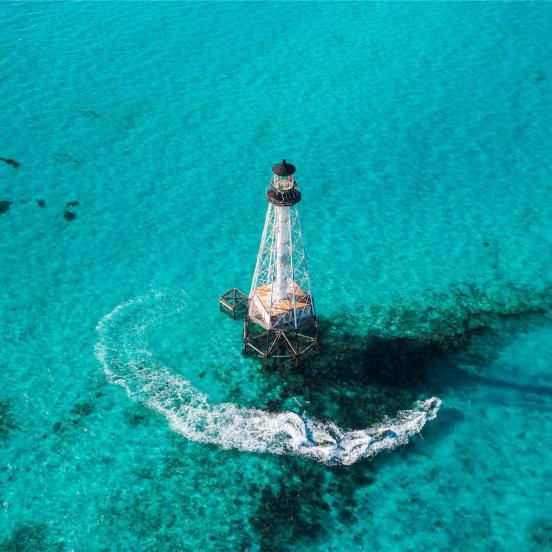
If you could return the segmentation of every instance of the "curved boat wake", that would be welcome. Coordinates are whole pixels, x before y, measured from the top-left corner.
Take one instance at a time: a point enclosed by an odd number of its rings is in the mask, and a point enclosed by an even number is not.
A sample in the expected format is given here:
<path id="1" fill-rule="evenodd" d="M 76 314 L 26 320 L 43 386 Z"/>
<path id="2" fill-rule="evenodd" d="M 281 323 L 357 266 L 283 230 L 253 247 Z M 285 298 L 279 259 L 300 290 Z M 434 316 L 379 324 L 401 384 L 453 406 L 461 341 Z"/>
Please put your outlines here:
<path id="1" fill-rule="evenodd" d="M 330 465 L 340 464 L 349 465 L 361 459 L 369 458 L 407 443 L 413 435 L 419 433 L 427 421 L 435 418 L 441 403 L 437 397 L 417 402 L 412 410 L 399 411 L 395 418 L 384 418 L 381 423 L 366 429 L 347 431 L 330 422 L 324 422 L 291 412 L 271 413 L 259 409 L 243 408 L 231 403 L 211 404 L 205 394 L 158 362 L 153 360 L 153 353 L 148 349 L 145 336 L 147 330 L 163 319 L 174 315 L 186 307 L 185 296 L 153 292 L 119 305 L 101 319 L 96 328 L 100 336 L 95 348 L 95 354 L 109 380 L 125 388 L 129 396 L 165 416 L 173 430 L 194 441 L 251 452 L 298 455 Z"/>

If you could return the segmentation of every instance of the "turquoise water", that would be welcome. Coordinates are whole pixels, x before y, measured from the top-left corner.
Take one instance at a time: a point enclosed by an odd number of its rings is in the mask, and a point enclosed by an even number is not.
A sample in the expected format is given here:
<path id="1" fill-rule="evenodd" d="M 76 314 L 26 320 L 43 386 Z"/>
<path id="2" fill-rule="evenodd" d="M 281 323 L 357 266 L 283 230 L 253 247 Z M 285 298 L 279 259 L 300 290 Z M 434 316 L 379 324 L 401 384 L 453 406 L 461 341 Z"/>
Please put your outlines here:
<path id="1" fill-rule="evenodd" d="M 0 4 L 0 156 L 21 164 L 0 163 L 0 440 L 0 548 L 4 550 L 458 550 L 551 550 L 552 318 L 552 5 L 531 3 L 294 4 L 290 3 L 4 3 Z M 233 285 L 248 290 L 262 229 L 270 166 L 284 157 L 296 164 L 304 199 L 299 206 L 324 346 L 319 356 L 297 369 L 264 370 L 254 359 L 241 356 L 241 325 L 218 312 L 217 297 Z M 301 456 L 252 452 L 186 438 L 176 422 L 154 408 L 143 387 L 132 397 L 110 380 L 97 356 L 100 344 L 108 345 L 112 369 L 125 369 L 123 384 L 136 385 L 137 369 L 162 370 L 165 378 L 154 390 L 175 409 L 199 399 L 165 381 L 187 381 L 213 405 L 228 404 L 272 413 L 293 412 L 351 429 L 364 428 L 434 395 L 443 400 L 438 416 L 404 447 L 348 466 L 329 466 Z M 198 437 L 219 426 L 197 427 Z"/>

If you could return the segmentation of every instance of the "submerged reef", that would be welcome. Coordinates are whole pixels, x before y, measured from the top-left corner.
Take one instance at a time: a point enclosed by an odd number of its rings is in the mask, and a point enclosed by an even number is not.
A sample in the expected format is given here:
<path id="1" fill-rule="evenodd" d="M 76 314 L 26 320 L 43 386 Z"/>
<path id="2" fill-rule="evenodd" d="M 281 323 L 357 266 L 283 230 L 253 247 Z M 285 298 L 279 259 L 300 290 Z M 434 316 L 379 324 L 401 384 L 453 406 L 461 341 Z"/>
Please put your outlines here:
<path id="1" fill-rule="evenodd" d="M 70 412 L 72 414 L 77 416 L 81 418 L 87 417 L 95 411 L 95 407 L 94 403 L 90 402 L 82 402 L 74 405 Z"/>
<path id="2" fill-rule="evenodd" d="M 6 158 L 0 157 L 0 161 L 2 161 L 16 169 L 20 167 L 21 164 L 15 160 L 13 159 Z"/>
<path id="3" fill-rule="evenodd" d="M 0 203 L 0 215 L 3 214 L 8 211 L 12 202 L 4 200 L 1 200 Z"/>
<path id="4" fill-rule="evenodd" d="M 184 440 L 171 433 L 165 435 L 168 440 L 153 456 L 146 451 L 143 458 L 137 458 L 124 491 L 118 491 L 109 496 L 109 502 L 102 506 L 98 514 L 98 518 L 107 521 L 100 524 L 106 543 L 115 538 L 119 527 L 123 526 L 132 536 L 133 541 L 140 544 L 140 549 L 157 550 L 245 550 L 251 548 L 252 533 L 243 517 L 243 512 L 249 510 L 251 500 L 258 495 L 258 490 L 249 485 L 249 478 L 257 474 L 247 473 L 251 466 L 250 458 L 235 452 L 222 451 Z M 235 484 L 243 480 L 242 493 L 234 494 L 241 488 Z M 159 420 L 158 429 L 163 423 Z"/>
<path id="5" fill-rule="evenodd" d="M 131 428 L 135 428 L 142 425 L 148 425 L 154 415 L 152 411 L 143 405 L 139 403 L 133 403 L 127 408 L 123 412 L 123 417 L 126 424 Z"/>
<path id="6" fill-rule="evenodd" d="M 13 413 L 13 404 L 11 400 L 7 399 L 0 399 L 0 443 L 4 443 L 8 439 L 12 432 L 18 429 L 18 425 L 15 417 Z"/>
<path id="7" fill-rule="evenodd" d="M 528 529 L 530 541 L 532 545 L 529 550 L 532 552 L 548 551 L 552 550 L 552 519 L 548 518 L 549 519 L 543 518 L 545 519 L 540 519 L 533 523 Z"/>
<path id="8" fill-rule="evenodd" d="M 23 523 L 16 526 L 14 530 L 4 540 L 0 542 L 0 549 L 5 552 L 60 552 L 66 549 L 63 542 L 55 542 L 52 538 L 46 525 L 41 523 Z"/>
<path id="9" fill-rule="evenodd" d="M 524 286 L 502 282 L 495 287 L 486 289 L 471 283 L 455 286 L 443 293 L 434 293 L 430 292 L 412 299 L 399 298 L 387 304 L 370 306 L 361 314 L 347 313 L 346 320 L 336 321 L 335 324 L 343 323 L 351 327 L 363 326 L 364 333 L 385 339 L 394 338 L 405 338 L 424 343 L 452 343 L 463 338 L 470 331 L 487 326 L 489 321 L 498 317 L 523 315 L 527 313 L 545 312 L 552 307 L 552 285 L 538 290 Z"/>
<path id="10" fill-rule="evenodd" d="M 52 426 L 52 432 L 57 435 L 63 435 L 68 433 L 76 426 L 81 426 L 86 418 L 91 415 L 96 411 L 96 404 L 91 400 L 75 404 L 69 412 L 70 416 L 62 420 L 56 421 Z"/>
<path id="11" fill-rule="evenodd" d="M 68 221 L 70 221 L 74 220 L 77 216 L 77 215 L 74 211 L 70 210 L 65 210 L 64 214 L 64 218 Z M 73 208 L 79 205 L 79 201 L 73 200 L 74 201 L 70 201 L 66 202 L 65 206 Z"/>
<path id="12" fill-rule="evenodd" d="M 370 510 L 355 500 L 355 492 L 360 488 L 374 483 L 374 465 L 360 463 L 346 468 L 338 467 L 328 469 L 316 464 L 306 463 L 297 458 L 289 457 L 277 469 L 268 485 L 263 488 L 255 511 L 250 520 L 261 550 L 269 552 L 296 549 L 299 544 L 306 545 L 315 541 L 323 541 L 330 531 L 342 534 L 358 519 L 360 506 L 363 516 L 370 515 Z M 363 541 L 367 535 L 357 533 L 356 540 Z"/>
<path id="13" fill-rule="evenodd" d="M 258 508 L 250 519 L 252 526 L 259 536 L 261 549 L 268 552 L 282 550 L 282 543 L 298 542 L 316 537 L 324 528 L 323 523 L 328 516 L 330 506 L 319 492 L 312 495 L 308 492 L 315 488 L 324 491 L 324 472 L 317 470 L 303 470 L 300 466 L 296 466 L 298 470 L 294 478 L 290 472 L 284 477 L 280 477 L 277 484 L 264 487 L 259 502 Z M 309 493 L 309 500 L 303 500 L 305 493 Z"/>
<path id="14" fill-rule="evenodd" d="M 73 156 L 66 152 L 59 152 L 54 155 L 54 159 L 58 162 L 63 163 L 68 163 L 72 165 L 76 168 L 82 164 L 82 160 L 79 159 Z"/>
<path id="15" fill-rule="evenodd" d="M 99 525 L 107 542 L 114 537 L 118 527 L 125 526 L 144 549 L 161 550 L 189 549 L 208 550 L 245 550 L 280 551 L 296 549 L 299 545 L 311 543 L 323 537 L 329 529 L 343 533 L 359 514 L 354 494 L 360 485 L 370 485 L 374 480 L 371 464 L 359 464 L 346 469 L 332 469 L 294 457 L 277 457 L 269 455 L 245 455 L 235 451 L 226 451 L 183 440 L 177 434 L 167 434 L 169 448 L 162 456 L 146 453 L 142 459 L 137 458 L 124 490 L 113 493 L 97 514 L 104 521 Z M 213 524 L 212 519 L 225 521 Z"/>

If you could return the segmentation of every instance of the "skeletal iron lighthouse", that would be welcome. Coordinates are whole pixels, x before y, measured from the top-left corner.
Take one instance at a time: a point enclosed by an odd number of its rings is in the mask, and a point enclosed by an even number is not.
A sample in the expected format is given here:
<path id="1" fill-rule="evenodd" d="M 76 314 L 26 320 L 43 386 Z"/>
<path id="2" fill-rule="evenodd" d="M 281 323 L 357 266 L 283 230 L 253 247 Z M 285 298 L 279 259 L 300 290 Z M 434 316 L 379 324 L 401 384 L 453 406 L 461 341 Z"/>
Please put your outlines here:
<path id="1" fill-rule="evenodd" d="M 266 362 L 270 358 L 291 358 L 297 360 L 303 353 L 318 347 L 318 330 L 299 218 L 297 204 L 301 199 L 301 193 L 293 176 L 296 168 L 284 160 L 272 167 L 273 175 L 266 193 L 268 208 L 254 275 L 248 299 L 248 307 L 244 327 L 244 348 L 246 352 L 253 352 L 264 357 Z"/>

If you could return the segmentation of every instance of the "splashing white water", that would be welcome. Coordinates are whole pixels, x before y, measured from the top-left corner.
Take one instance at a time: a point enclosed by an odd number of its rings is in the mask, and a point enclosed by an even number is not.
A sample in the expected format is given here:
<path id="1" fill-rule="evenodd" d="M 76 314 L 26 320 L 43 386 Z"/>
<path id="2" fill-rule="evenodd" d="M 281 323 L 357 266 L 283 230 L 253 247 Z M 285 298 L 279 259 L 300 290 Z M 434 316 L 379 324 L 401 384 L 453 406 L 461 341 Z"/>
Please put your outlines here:
<path id="1" fill-rule="evenodd" d="M 168 294 L 154 292 L 119 305 L 98 323 L 97 328 L 100 338 L 95 348 L 95 354 L 110 381 L 125 388 L 130 397 L 143 403 L 166 417 L 172 429 L 191 440 L 214 444 L 226 449 L 235 448 L 244 451 L 279 454 L 297 454 L 327 464 L 352 464 L 360 459 L 372 457 L 385 450 L 391 450 L 408 442 L 409 438 L 420 431 L 427 421 L 435 418 L 441 403 L 436 397 L 417 402 L 413 409 L 400 411 L 395 418 L 385 418 L 381 423 L 366 429 L 354 431 L 345 431 L 332 422 L 327 423 L 291 412 L 271 413 L 256 409 L 242 408 L 230 403 L 210 404 L 206 396 L 189 382 L 155 361 L 146 346 L 145 331 L 159 320 L 177 313 L 186 307 L 183 294 Z"/>

